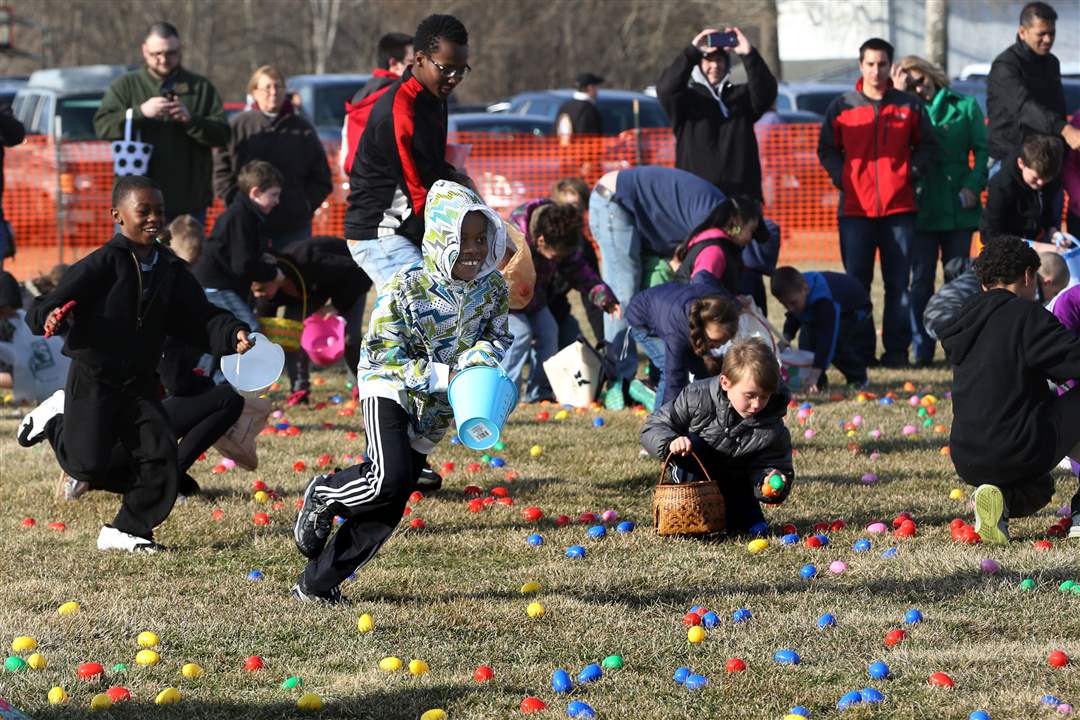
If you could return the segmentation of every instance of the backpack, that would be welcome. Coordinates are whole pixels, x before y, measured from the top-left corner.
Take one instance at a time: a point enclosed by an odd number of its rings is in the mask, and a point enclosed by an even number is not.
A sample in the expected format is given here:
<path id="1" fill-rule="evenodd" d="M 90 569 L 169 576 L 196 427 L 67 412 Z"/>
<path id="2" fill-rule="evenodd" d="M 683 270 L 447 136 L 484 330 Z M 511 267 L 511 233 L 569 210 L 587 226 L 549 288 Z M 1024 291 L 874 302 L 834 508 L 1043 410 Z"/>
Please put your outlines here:
<path id="1" fill-rule="evenodd" d="M 694 265 L 698 256 L 707 248 L 719 246 L 724 250 L 726 261 L 724 277 L 717 279 L 726 289 L 734 294 L 739 291 L 743 266 L 740 249 L 724 236 L 711 236 L 698 242 L 688 249 L 675 275 L 674 282 L 687 283 L 691 281 Z"/>

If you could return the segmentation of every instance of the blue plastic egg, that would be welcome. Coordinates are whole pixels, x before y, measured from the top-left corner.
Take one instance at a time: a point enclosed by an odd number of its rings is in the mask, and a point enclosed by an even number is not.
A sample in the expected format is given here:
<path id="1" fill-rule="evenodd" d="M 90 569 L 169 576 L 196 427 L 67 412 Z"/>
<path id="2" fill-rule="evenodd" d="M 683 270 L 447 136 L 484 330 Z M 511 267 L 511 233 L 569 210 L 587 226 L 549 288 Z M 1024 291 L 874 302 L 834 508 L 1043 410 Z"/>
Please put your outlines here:
<path id="1" fill-rule="evenodd" d="M 889 397 L 884 397 L 879 400 L 880 405 L 889 406 L 893 404 L 893 398 Z"/>
<path id="2" fill-rule="evenodd" d="M 457 445 L 461 443 L 461 441 L 457 434 L 455 434 L 450 437 L 450 443 L 453 445 Z"/>
<path id="3" fill-rule="evenodd" d="M 801 660 L 800 656 L 794 650 L 786 649 L 780 649 L 774 655 L 774 660 L 780 664 L 795 665 L 799 664 Z"/>
<path id="4" fill-rule="evenodd" d="M 768 532 L 769 527 L 767 522 L 763 521 L 760 521 L 750 526 L 749 533 L 754 536 L 758 537 L 766 535 Z"/>
<path id="5" fill-rule="evenodd" d="M 594 663 L 587 666 L 580 671 L 577 678 L 579 683 L 587 683 L 596 681 L 602 678 L 603 672 L 599 664 Z"/>
<path id="6" fill-rule="evenodd" d="M 249 580 L 255 581 L 262 580 L 264 577 L 263 573 L 260 570 L 254 569 L 248 573 L 247 578 Z"/>
<path id="7" fill-rule="evenodd" d="M 1048 694 L 1041 697 L 1041 702 L 1044 704 L 1054 706 L 1061 704 L 1061 700 L 1055 696 Z"/>
<path id="8" fill-rule="evenodd" d="M 863 552 L 871 550 L 872 545 L 871 541 L 867 539 L 861 539 L 854 542 L 853 549 L 857 552 Z"/>
<path id="9" fill-rule="evenodd" d="M 594 525 L 589 528 L 587 532 L 588 536 L 592 539 L 601 539 L 605 537 L 607 532 L 606 528 L 602 525 Z"/>
<path id="10" fill-rule="evenodd" d="M 875 661 L 868 666 L 868 673 L 871 678 L 878 679 L 887 679 L 890 675 L 890 670 L 887 664 L 881 661 Z"/>
<path id="11" fill-rule="evenodd" d="M 539 546 L 544 543 L 544 539 L 541 534 L 533 533 L 527 537 L 527 543 L 533 546 Z"/>
<path id="12" fill-rule="evenodd" d="M 807 409 L 812 409 L 813 406 L 812 403 L 808 401 L 804 401 L 800 406 L 800 409 L 806 410 Z"/>
<path id="13" fill-rule="evenodd" d="M 339 404 L 343 402 L 344 398 L 340 395 L 334 395 L 330 397 L 330 402 L 334 404 Z"/>
<path id="14" fill-rule="evenodd" d="M 781 542 L 786 545 L 799 543 L 799 535 L 795 533 L 789 533 L 781 536 Z"/>
<path id="15" fill-rule="evenodd" d="M 687 689 L 692 690 L 703 688 L 709 683 L 705 676 L 698 674 L 690 674 L 686 679 L 684 685 Z"/>
<path id="16" fill-rule="evenodd" d="M 904 616 L 904 622 L 908 624 L 917 624 L 923 620 L 922 612 L 917 609 L 911 609 L 906 612 Z"/>
<path id="17" fill-rule="evenodd" d="M 828 536 L 821 533 L 817 533 L 813 536 L 821 542 L 821 547 L 827 547 L 830 543 Z"/>
<path id="18" fill-rule="evenodd" d="M 855 705 L 861 704 L 863 700 L 861 694 L 858 690 L 852 690 L 842 696 L 837 704 L 838 709 L 845 710 Z"/>
<path id="19" fill-rule="evenodd" d="M 617 532 L 622 533 L 629 533 L 633 531 L 636 527 L 634 522 L 630 521 L 620 521 L 616 527 Z"/>
<path id="20" fill-rule="evenodd" d="M 990 715 L 986 711 L 979 709 L 981 710 L 976 710 L 970 713 L 967 720 L 991 720 Z"/>
<path id="21" fill-rule="evenodd" d="M 687 678 L 691 673 L 690 669 L 687 667 L 679 667 L 675 672 L 673 678 L 675 682 L 681 685 L 684 684 Z"/>
<path id="22" fill-rule="evenodd" d="M 598 428 L 604 426 L 606 421 L 601 417 L 597 417 L 593 419 L 593 426 Z"/>
<path id="23" fill-rule="evenodd" d="M 883 694 L 874 688 L 863 688 L 859 693 L 863 703 L 872 704 L 883 702 L 885 698 Z"/>
<path id="24" fill-rule="evenodd" d="M 596 712 L 587 702 L 576 700 L 569 703 L 567 710 L 567 716 L 571 718 L 596 718 Z"/>
<path id="25" fill-rule="evenodd" d="M 566 557 L 578 559 L 585 557 L 586 553 L 585 548 L 579 545 L 573 545 L 566 549 Z"/>
<path id="26" fill-rule="evenodd" d="M 882 553 L 882 557 L 886 559 L 894 557 L 898 551 L 898 547 L 890 547 Z"/>
<path id="27" fill-rule="evenodd" d="M 505 466 L 506 462 L 503 458 L 497 457 L 493 457 L 490 462 L 490 466 L 493 468 L 500 468 Z"/>
<path id="28" fill-rule="evenodd" d="M 800 575 L 804 580 L 809 580 L 815 577 L 817 573 L 817 570 L 815 566 L 811 564 L 805 564 L 800 570 Z"/>
<path id="29" fill-rule="evenodd" d="M 835 617 L 829 613 L 825 613 L 817 620 L 817 627 L 820 629 L 835 627 L 836 623 Z"/>
<path id="30" fill-rule="evenodd" d="M 800 715 L 805 718 L 809 719 L 811 716 L 811 711 L 807 708 L 803 706 L 794 706 L 789 710 L 787 714 L 792 715 Z"/>
<path id="31" fill-rule="evenodd" d="M 565 670 L 558 669 L 553 672 L 551 682 L 551 686 L 554 691 L 558 693 L 567 693 L 573 690 L 573 683 L 569 675 Z"/>
<path id="32" fill-rule="evenodd" d="M 283 421 L 275 424 L 274 426 L 276 430 L 287 430 L 290 425 L 288 421 Z"/>
<path id="33" fill-rule="evenodd" d="M 695 605 L 690 608 L 688 612 L 693 613 L 700 614 L 700 611 L 704 609 L 703 606 L 697 605 Z"/>
<path id="34" fill-rule="evenodd" d="M 719 616 L 714 611 L 707 611 L 701 618 L 701 624 L 707 628 L 713 628 L 719 624 Z"/>
<path id="35" fill-rule="evenodd" d="M 745 608 L 739 608 L 733 612 L 732 618 L 735 623 L 748 621 L 753 618 L 751 611 Z"/>

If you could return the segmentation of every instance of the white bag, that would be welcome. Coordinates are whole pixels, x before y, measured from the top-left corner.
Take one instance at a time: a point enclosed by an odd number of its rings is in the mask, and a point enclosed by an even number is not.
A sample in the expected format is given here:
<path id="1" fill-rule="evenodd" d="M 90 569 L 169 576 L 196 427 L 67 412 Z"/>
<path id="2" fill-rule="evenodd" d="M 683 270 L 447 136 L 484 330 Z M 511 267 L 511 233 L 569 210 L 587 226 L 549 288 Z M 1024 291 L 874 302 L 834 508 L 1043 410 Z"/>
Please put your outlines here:
<path id="1" fill-rule="evenodd" d="M 149 163 L 154 148 L 151 144 L 141 142 L 141 133 L 137 133 L 136 137 L 132 138 L 132 123 L 133 111 L 130 107 L 125 114 L 125 127 L 123 140 L 113 141 L 111 149 L 113 157 L 114 175 L 119 176 L 135 175 L 140 176 L 147 174 Z"/>
<path id="2" fill-rule="evenodd" d="M 559 404 L 577 407 L 587 407 L 596 397 L 601 376 L 601 360 L 596 351 L 578 341 L 563 349 L 543 363 L 545 373 Z"/>
<path id="3" fill-rule="evenodd" d="M 245 397 L 242 414 L 223 436 L 214 443 L 214 447 L 224 456 L 232 459 L 242 468 L 249 471 L 257 469 L 258 459 L 255 441 L 260 431 L 265 427 L 267 419 L 272 409 L 270 401 L 265 398 Z"/>
<path id="4" fill-rule="evenodd" d="M 25 321 L 25 311 L 20 309 L 14 318 L 15 330 L 11 342 L 0 342 L 0 360 L 13 366 L 13 401 L 42 402 L 57 390 L 64 388 L 71 360 L 62 354 L 63 338 L 56 336 L 45 338 L 33 335 Z"/>

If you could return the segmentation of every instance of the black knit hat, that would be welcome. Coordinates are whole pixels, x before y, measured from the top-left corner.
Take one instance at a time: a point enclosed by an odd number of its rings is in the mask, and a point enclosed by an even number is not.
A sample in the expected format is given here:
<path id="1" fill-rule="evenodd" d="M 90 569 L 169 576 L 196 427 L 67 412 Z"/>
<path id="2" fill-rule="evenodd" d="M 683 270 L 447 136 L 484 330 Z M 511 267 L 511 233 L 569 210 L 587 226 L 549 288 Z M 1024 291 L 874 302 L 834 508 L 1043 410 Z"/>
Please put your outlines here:
<path id="1" fill-rule="evenodd" d="M 0 307 L 13 307 L 18 309 L 22 308 L 23 303 L 21 290 L 18 281 L 9 273 L 0 271 Z"/>

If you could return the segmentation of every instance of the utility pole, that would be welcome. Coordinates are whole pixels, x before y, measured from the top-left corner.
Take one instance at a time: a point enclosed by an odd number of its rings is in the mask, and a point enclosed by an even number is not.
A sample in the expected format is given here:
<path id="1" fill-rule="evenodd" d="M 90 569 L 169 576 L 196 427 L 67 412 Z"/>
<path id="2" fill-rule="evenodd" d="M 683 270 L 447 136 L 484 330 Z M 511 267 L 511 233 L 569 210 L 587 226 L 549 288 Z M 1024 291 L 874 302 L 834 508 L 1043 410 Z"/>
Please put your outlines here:
<path id="1" fill-rule="evenodd" d="M 947 34 L 948 0 L 925 0 L 925 51 L 927 59 L 940 67 L 948 73 L 948 39 Z"/>

